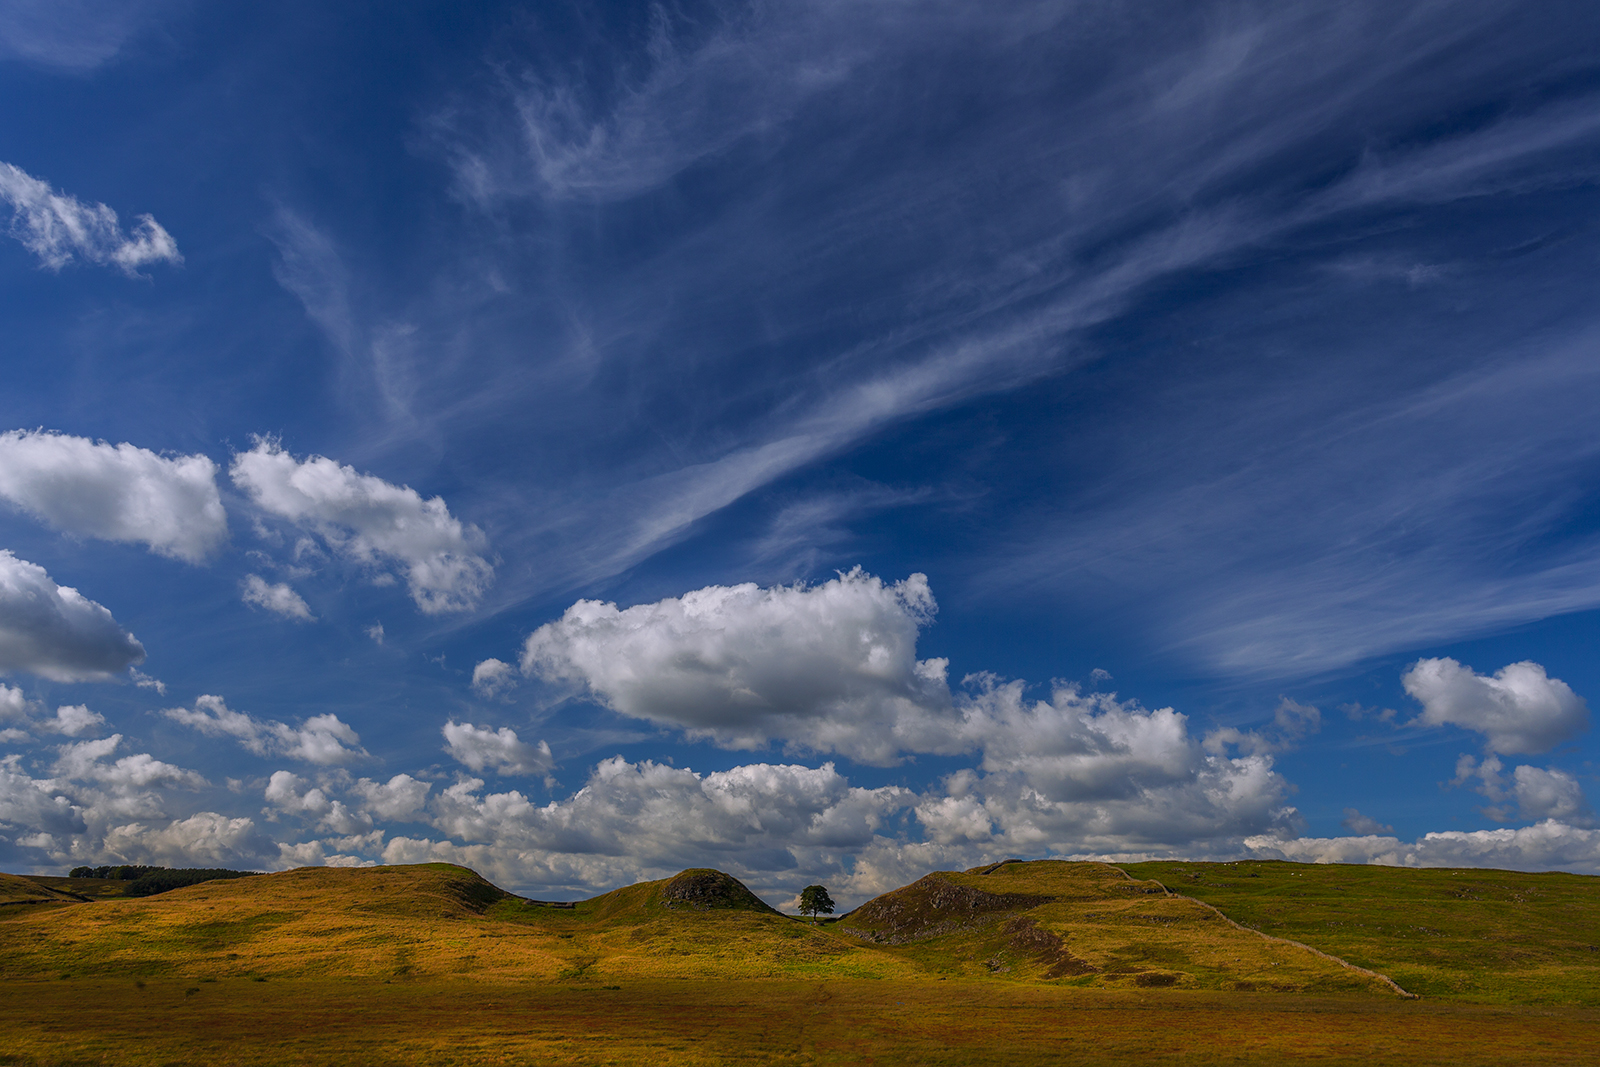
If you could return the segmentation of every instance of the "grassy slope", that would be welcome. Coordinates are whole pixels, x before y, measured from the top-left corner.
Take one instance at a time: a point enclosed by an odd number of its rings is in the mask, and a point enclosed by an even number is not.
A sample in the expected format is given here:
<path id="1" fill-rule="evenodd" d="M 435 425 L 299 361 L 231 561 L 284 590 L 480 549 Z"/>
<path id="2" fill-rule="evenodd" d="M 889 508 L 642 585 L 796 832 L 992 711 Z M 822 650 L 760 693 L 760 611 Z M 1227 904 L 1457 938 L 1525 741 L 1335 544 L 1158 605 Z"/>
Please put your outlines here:
<path id="1" fill-rule="evenodd" d="M 45 886 L 32 879 L 9 874 L 0 874 L 0 905 L 26 905 L 75 902 L 78 898 L 66 893 Z"/>
<path id="2" fill-rule="evenodd" d="M 0 909 L 0 979 L 76 976 L 180 976 L 194 979 L 364 977 L 372 979 L 462 977 L 489 980 L 523 979 L 604 981 L 644 977 L 675 978 L 877 977 L 910 976 L 916 969 L 890 954 L 773 912 L 759 902 L 718 907 L 669 898 L 675 880 L 636 884 L 562 910 L 530 904 L 501 891 L 466 868 L 431 864 L 360 869 L 309 868 L 245 879 L 210 882 L 145 899 L 112 899 L 69 907 Z"/>
<path id="3" fill-rule="evenodd" d="M 1118 869 L 1104 864 L 1040 861 L 1007 864 L 960 873 L 938 872 L 863 906 L 838 924 L 841 930 L 883 945 L 929 972 L 967 978 L 991 974 L 1101 988 L 1166 987 L 1316 993 L 1345 992 L 1391 993 L 1384 984 L 1303 949 L 1235 928 L 1214 912 L 1186 898 L 1167 896 L 1156 883 L 1131 880 Z"/>
<path id="4" fill-rule="evenodd" d="M 1132 877 L 1158 879 L 1170 889 L 1210 903 L 1235 920 L 1274 935 L 1294 939 L 1391 976 L 1405 989 L 1428 996 L 1506 1003 L 1600 1005 L 1600 878 L 1557 873 L 1533 874 L 1481 869 L 1411 869 L 1356 865 L 1312 865 L 1281 862 L 1200 863 L 1156 862 L 1123 865 Z"/>
<path id="5" fill-rule="evenodd" d="M 43 876 L 27 876 L 27 880 L 47 889 L 64 895 L 69 898 L 105 899 L 123 896 L 131 881 L 116 879 L 82 878 Z"/>
<path id="6" fill-rule="evenodd" d="M 317 868 L 203 884 L 146 899 L 108 899 L 82 904 L 0 906 L 0 979 L 83 977 L 471 979 L 611 984 L 650 979 L 941 979 L 1046 982 L 1071 986 L 1321 992 L 1383 991 L 1373 980 L 1306 951 L 1237 929 L 1204 907 L 1109 866 L 1051 861 L 935 874 L 865 905 L 840 922 L 814 925 L 775 913 L 726 876 L 690 871 L 671 880 L 633 885 L 562 910 L 536 905 L 504 893 L 466 869 L 439 864 L 354 870 Z M 1264 863 L 1222 864 L 1129 864 L 1127 871 L 1215 905 L 1238 922 L 1304 943 L 1390 976 L 1415 993 L 1503 1003 L 1600 1003 L 1600 879 L 1571 876 Z M 48 891 L 22 878 L 2 878 L 0 891 L 34 899 Z"/>

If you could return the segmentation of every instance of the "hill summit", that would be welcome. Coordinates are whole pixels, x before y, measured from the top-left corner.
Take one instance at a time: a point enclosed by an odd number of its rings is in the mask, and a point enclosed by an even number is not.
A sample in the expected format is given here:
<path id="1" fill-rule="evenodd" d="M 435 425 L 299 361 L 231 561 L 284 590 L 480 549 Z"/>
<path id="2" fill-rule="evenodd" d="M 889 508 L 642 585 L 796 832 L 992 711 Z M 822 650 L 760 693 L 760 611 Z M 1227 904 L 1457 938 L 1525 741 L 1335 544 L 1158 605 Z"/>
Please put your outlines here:
<path id="1" fill-rule="evenodd" d="M 686 906 L 700 910 L 717 909 L 743 910 L 779 914 L 736 878 L 719 870 L 702 868 L 685 870 L 661 885 L 660 898 L 665 907 Z"/>

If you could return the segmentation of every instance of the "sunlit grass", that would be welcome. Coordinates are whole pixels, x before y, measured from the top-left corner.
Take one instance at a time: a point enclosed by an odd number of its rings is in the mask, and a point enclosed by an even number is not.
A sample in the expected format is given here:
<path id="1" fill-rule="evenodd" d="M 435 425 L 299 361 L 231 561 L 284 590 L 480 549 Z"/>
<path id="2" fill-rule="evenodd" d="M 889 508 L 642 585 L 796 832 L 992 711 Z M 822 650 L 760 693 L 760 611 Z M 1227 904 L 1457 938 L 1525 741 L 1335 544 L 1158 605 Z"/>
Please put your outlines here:
<path id="1" fill-rule="evenodd" d="M 1597 878 L 1269 864 L 1131 865 L 1038 862 L 932 875 L 836 922 L 817 924 L 777 914 L 706 871 L 627 887 L 563 909 L 508 895 L 466 869 L 443 864 L 351 870 L 317 868 L 193 886 L 154 898 L 0 905 L 0 1063 L 421 1064 L 573 1063 L 746 1064 L 922 1063 L 926 1064 L 1344 1062 L 1468 1063 L 1592 1063 L 1599 1019 L 1600 953 L 1594 953 Z M 1406 1002 L 1374 979 L 1284 941 L 1262 936 L 1165 887 L 1216 903 L 1229 917 L 1391 975 L 1428 999 Z"/>
<path id="2" fill-rule="evenodd" d="M 1200 863 L 1162 862 L 1123 865 L 1134 877 L 1158 879 L 1170 889 L 1210 903 L 1235 920 L 1273 935 L 1297 940 L 1390 976 L 1407 990 L 1424 995 L 1503 1003 L 1600 1005 L 1600 879 L 1561 873 L 1533 874 L 1485 869 L 1404 869 L 1364 865 L 1317 865 L 1280 862 Z"/>
<path id="3" fill-rule="evenodd" d="M 1203 1065 L 1240 1063 L 1591 1064 L 1600 1041 L 1600 1012 L 1573 1008 L 1558 1013 L 1362 996 L 1319 997 L 1175 990 L 1090 990 L 1050 984 L 962 980 L 774 981 L 636 980 L 613 989 L 592 983 L 337 980 L 193 983 L 181 980 L 92 980 L 0 984 L 0 1063 L 23 1065 L 109 1063 L 138 1067 L 172 1064 L 240 1065 L 395 1064 L 399 1065 L 648 1064 L 654 1067 L 747 1064 L 1089 1065 L 1131 1063 Z"/>

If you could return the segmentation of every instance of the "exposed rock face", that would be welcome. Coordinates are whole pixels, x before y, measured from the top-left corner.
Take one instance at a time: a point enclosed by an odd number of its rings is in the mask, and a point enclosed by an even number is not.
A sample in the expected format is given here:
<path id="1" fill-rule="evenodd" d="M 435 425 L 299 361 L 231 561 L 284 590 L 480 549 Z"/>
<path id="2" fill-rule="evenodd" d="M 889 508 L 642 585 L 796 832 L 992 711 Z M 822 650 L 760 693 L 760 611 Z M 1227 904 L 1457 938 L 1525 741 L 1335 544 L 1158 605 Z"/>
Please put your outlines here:
<path id="1" fill-rule="evenodd" d="M 1000 920 L 1002 913 L 1031 908 L 1051 901 L 1053 897 L 1018 893 L 994 893 L 954 883 L 937 874 L 930 874 L 910 885 L 874 899 L 851 914 L 849 933 L 878 943 L 901 944 L 922 940 Z"/>
<path id="2" fill-rule="evenodd" d="M 717 909 L 730 909 L 775 912 L 736 878 L 715 869 L 688 869 L 668 881 L 661 891 L 661 898 L 666 907 L 685 906 L 700 910 Z"/>

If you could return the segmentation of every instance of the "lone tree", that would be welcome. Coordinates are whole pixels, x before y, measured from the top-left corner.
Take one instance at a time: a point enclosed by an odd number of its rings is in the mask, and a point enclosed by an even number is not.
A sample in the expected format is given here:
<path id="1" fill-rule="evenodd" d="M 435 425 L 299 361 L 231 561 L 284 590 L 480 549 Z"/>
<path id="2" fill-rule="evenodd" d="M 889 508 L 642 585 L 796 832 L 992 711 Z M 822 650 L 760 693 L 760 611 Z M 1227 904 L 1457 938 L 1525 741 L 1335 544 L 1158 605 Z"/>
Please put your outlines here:
<path id="1" fill-rule="evenodd" d="M 801 913 L 811 915 L 813 919 L 820 914 L 832 914 L 836 906 L 823 885 L 812 885 L 805 888 L 800 895 L 799 906 Z"/>

